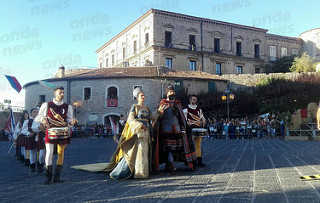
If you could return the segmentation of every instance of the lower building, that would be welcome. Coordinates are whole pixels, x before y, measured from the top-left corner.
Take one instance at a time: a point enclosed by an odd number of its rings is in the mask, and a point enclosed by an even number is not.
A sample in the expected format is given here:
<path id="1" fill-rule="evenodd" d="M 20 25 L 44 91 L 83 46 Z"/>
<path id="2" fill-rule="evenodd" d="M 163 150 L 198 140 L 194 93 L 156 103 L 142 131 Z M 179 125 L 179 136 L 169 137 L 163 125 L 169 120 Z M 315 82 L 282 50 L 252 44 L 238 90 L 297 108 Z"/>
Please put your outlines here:
<path id="1" fill-rule="evenodd" d="M 105 124 L 109 123 L 108 116 L 120 116 L 120 114 L 127 115 L 132 104 L 136 102 L 132 95 L 133 88 L 142 87 L 146 94 L 146 104 L 153 111 L 158 107 L 158 103 L 164 95 L 165 89 L 169 84 L 174 85 L 177 92 L 182 91 L 186 91 L 190 94 L 206 93 L 217 91 L 224 91 L 227 85 L 227 81 L 218 76 L 203 72 L 195 71 L 174 71 L 166 68 L 150 67 L 140 67 L 114 68 L 83 70 L 67 74 L 64 73 L 64 67 L 60 67 L 60 72 L 59 76 L 55 78 L 45 80 L 58 86 L 63 86 L 65 90 L 65 97 L 64 101 L 73 105 L 75 114 L 80 124 L 91 124 L 96 123 L 101 124 Z M 26 91 L 25 106 L 28 111 L 36 105 L 44 102 L 51 101 L 53 97 L 53 91 L 41 85 L 37 80 L 26 84 L 24 87 Z"/>

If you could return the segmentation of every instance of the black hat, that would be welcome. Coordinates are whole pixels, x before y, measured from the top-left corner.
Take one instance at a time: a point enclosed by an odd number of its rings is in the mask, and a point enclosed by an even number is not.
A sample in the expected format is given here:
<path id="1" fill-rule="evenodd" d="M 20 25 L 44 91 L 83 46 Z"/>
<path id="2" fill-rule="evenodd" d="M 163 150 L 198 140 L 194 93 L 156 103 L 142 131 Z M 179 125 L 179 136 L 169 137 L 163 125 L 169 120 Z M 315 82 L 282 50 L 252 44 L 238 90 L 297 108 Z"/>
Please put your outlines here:
<path id="1" fill-rule="evenodd" d="M 168 85 L 166 89 L 166 94 L 171 90 L 175 91 L 174 90 L 174 87 L 172 85 Z"/>

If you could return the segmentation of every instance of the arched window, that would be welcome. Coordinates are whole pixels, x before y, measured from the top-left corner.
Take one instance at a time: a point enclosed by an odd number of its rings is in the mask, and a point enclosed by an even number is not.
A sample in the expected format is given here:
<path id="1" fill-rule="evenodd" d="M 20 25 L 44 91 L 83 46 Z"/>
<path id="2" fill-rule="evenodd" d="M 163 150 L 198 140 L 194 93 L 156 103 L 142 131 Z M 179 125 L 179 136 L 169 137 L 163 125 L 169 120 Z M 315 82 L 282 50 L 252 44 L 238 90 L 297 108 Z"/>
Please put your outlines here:
<path id="1" fill-rule="evenodd" d="M 117 107 L 118 101 L 118 92 L 117 87 L 113 86 L 110 86 L 107 90 L 107 107 Z"/>

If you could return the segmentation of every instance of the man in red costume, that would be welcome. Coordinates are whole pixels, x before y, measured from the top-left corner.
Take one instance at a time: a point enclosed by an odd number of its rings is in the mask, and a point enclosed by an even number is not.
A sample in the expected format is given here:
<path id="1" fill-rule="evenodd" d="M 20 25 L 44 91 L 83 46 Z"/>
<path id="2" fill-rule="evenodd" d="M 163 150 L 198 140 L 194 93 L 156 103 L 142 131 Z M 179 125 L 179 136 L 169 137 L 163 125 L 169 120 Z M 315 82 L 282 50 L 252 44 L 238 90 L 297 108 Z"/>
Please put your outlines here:
<path id="1" fill-rule="evenodd" d="M 187 124 L 190 130 L 191 130 L 194 128 L 200 128 L 206 125 L 206 119 L 204 118 L 202 110 L 197 106 L 197 97 L 195 96 L 190 96 L 189 99 L 190 105 L 189 103 L 188 107 L 183 110 L 185 116 L 187 120 Z M 195 149 L 197 157 L 197 166 L 201 167 L 205 167 L 206 166 L 202 161 L 202 156 L 201 147 L 202 137 L 200 137 L 194 136 Z"/>
<path id="2" fill-rule="evenodd" d="M 193 163 L 196 159 L 196 155 L 193 149 L 193 145 L 192 140 L 187 138 L 186 131 L 186 121 L 182 109 L 181 102 L 175 99 L 175 92 L 173 86 L 169 85 L 166 89 L 166 94 L 167 98 L 160 101 L 160 108 L 164 110 L 164 113 L 160 117 L 158 121 L 158 125 L 155 140 L 155 150 L 153 164 L 155 171 L 158 171 L 159 164 L 166 163 L 166 170 L 172 174 L 176 174 L 176 169 L 173 161 L 184 161 L 193 171 Z"/>
<path id="3" fill-rule="evenodd" d="M 53 154 L 55 145 L 57 145 L 57 153 L 58 157 L 55 170 L 53 176 L 53 183 L 61 183 L 64 181 L 60 180 L 60 174 L 62 167 L 64 159 L 64 152 L 66 145 L 70 143 L 70 134 L 68 129 L 69 125 L 77 124 L 77 120 L 73 116 L 73 111 L 72 106 L 67 104 L 63 102 L 64 94 L 64 87 L 56 87 L 54 90 L 54 94 L 55 98 L 51 101 L 43 104 L 40 109 L 39 114 L 36 119 L 36 122 L 41 122 L 46 129 L 45 139 L 46 153 L 45 161 L 46 169 L 46 179 L 45 184 L 49 184 L 52 179 L 52 168 Z"/>

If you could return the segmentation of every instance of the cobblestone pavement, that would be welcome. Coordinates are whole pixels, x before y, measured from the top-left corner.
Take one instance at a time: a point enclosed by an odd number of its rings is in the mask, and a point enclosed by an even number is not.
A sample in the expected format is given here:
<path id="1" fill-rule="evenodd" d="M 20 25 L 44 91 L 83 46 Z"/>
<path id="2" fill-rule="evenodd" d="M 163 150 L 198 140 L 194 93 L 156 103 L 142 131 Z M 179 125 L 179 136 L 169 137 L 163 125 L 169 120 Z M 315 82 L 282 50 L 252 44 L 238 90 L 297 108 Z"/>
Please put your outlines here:
<path id="1" fill-rule="evenodd" d="M 303 175 L 313 175 L 320 174 L 320 142 L 306 141 L 286 141 L 275 139 L 249 140 L 203 140 L 203 158 L 208 167 L 198 168 L 194 171 L 190 171 L 183 163 L 177 163 L 178 175 L 170 175 L 164 171 L 164 166 L 161 166 L 161 172 L 144 180 L 112 181 L 106 173 L 90 173 L 69 168 L 73 165 L 93 163 L 108 161 L 117 146 L 111 138 L 92 139 L 73 139 L 65 152 L 65 162 L 61 177 L 66 181 L 61 184 L 44 185 L 45 175 L 41 174 L 31 173 L 29 168 L 25 166 L 14 158 L 14 149 L 8 155 L 7 151 L 11 147 L 11 142 L 0 142 L 0 202 L 128 202 L 266 202 L 320 202 L 320 181 L 300 181 L 299 177 Z"/>

